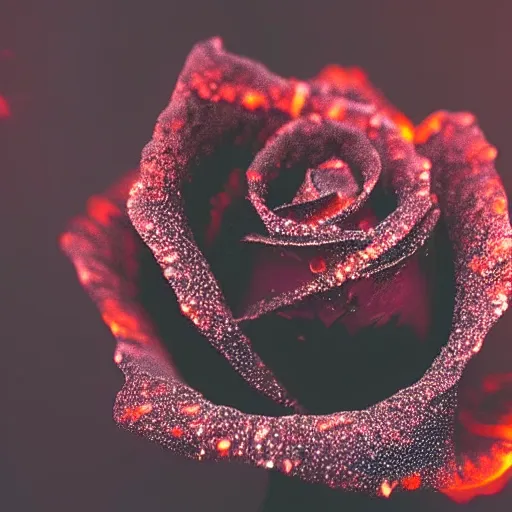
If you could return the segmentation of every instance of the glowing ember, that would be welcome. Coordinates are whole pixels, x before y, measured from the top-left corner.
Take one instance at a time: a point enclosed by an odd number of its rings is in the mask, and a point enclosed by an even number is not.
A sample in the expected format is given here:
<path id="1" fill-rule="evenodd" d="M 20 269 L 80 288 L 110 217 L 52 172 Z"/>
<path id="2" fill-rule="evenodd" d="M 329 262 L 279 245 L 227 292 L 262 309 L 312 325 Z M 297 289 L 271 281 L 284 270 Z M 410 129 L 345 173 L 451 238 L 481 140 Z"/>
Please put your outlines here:
<path id="1" fill-rule="evenodd" d="M 324 259 L 320 256 L 316 256 L 310 261 L 309 266 L 312 273 L 320 273 L 325 271 L 327 267 L 326 268 L 326 263 Z"/>
<path id="2" fill-rule="evenodd" d="M 179 427 L 173 427 L 170 432 L 173 437 L 178 438 L 182 437 L 184 433 L 183 429 L 182 429 Z"/>
<path id="3" fill-rule="evenodd" d="M 293 464 L 289 459 L 285 459 L 283 462 L 283 471 L 287 474 L 291 472 L 293 468 Z"/>
<path id="4" fill-rule="evenodd" d="M 231 441 L 228 439 L 221 439 L 217 444 L 216 448 L 218 452 L 222 455 L 227 455 L 227 453 L 231 446 Z"/>
<path id="5" fill-rule="evenodd" d="M 416 474 L 409 476 L 402 479 L 401 482 L 402 487 L 406 490 L 412 491 L 413 490 L 419 489 L 421 485 L 421 478 L 419 474 Z"/>
<path id="6" fill-rule="evenodd" d="M 380 489 L 383 496 L 383 497 L 388 498 L 391 494 L 393 490 L 398 484 L 398 482 L 394 482 L 390 483 L 389 482 L 385 480 L 381 485 Z"/>
<path id="7" fill-rule="evenodd" d="M 151 404 L 146 404 L 133 408 L 127 407 L 124 412 L 124 413 L 119 419 L 119 421 L 124 422 L 128 421 L 132 422 L 136 422 L 140 420 L 142 416 L 149 414 L 153 408 Z"/>
<path id="8" fill-rule="evenodd" d="M 290 112 L 291 116 L 295 118 L 299 116 L 305 104 L 307 96 L 309 93 L 309 88 L 307 84 L 302 83 L 298 83 L 295 88 L 295 92 L 291 104 Z"/>
<path id="9" fill-rule="evenodd" d="M 199 412 L 201 407 L 200 404 L 193 404 L 189 405 L 186 405 L 181 408 L 181 412 L 186 415 L 191 416 L 195 415 Z"/>
<path id="10" fill-rule="evenodd" d="M 258 92 L 252 91 L 248 91 L 245 95 L 242 101 L 243 106 L 250 110 L 253 110 L 267 106 L 267 101 L 264 95 Z"/>

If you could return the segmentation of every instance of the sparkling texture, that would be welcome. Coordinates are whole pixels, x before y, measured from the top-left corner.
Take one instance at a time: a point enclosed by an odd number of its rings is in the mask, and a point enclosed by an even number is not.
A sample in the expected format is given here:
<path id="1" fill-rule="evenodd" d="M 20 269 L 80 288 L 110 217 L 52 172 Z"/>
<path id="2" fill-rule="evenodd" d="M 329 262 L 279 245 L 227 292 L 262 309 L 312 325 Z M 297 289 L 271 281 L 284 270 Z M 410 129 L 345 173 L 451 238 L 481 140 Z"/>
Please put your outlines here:
<path id="1" fill-rule="evenodd" d="M 168 106 L 160 115 L 151 142 L 144 148 L 139 172 L 105 195 L 91 199 L 87 216 L 75 220 L 60 242 L 75 266 L 80 281 L 96 303 L 117 341 L 114 359 L 127 379 L 115 402 L 114 417 L 118 424 L 193 459 L 239 460 L 309 481 L 388 497 L 395 489 L 412 490 L 424 487 L 449 488 L 461 474 L 453 443 L 453 426 L 457 384 L 468 361 L 480 349 L 489 330 L 507 308 L 512 292 L 512 234 L 504 189 L 494 167 L 495 149 L 487 143 L 472 114 L 439 112 L 429 117 L 416 129 L 378 94 L 358 71 L 332 67 L 310 82 L 282 79 L 255 62 L 225 52 L 218 38 L 197 45 L 188 58 Z M 195 241 L 183 204 L 183 188 L 198 162 L 227 141 L 250 152 L 254 159 L 245 171 L 249 198 L 267 230 L 267 235 L 249 234 L 244 242 L 286 246 L 344 247 L 310 261 L 311 281 L 299 288 L 249 306 L 242 319 L 250 319 L 394 266 L 417 251 L 429 237 L 439 219 L 446 224 L 454 257 L 456 292 L 451 335 L 430 368 L 418 382 L 368 409 L 324 415 L 300 414 L 300 407 L 262 362 L 228 306 L 211 268 Z M 135 235 L 134 228 L 151 251 L 175 294 L 182 313 L 248 383 L 267 397 L 296 411 L 281 417 L 259 416 L 211 403 L 181 379 L 133 290 L 135 268 L 129 263 Z M 343 230 L 341 223 L 364 205 L 378 181 L 396 200 L 396 208 L 372 228 L 356 230 Z M 290 204 L 271 209 L 266 198 L 273 179 L 297 166 L 306 169 L 306 181 Z M 360 185 L 349 172 L 359 170 Z"/>

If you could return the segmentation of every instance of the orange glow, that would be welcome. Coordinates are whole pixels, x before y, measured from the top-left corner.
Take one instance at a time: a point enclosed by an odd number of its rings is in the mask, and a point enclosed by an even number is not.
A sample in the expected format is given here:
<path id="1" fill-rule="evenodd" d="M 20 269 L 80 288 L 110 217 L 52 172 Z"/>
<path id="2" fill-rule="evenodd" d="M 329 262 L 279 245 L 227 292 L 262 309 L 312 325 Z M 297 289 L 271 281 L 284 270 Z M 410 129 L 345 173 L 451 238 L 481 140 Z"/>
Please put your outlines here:
<path id="1" fill-rule="evenodd" d="M 364 72 L 359 68 L 343 68 L 337 65 L 330 65 L 323 69 L 318 76 L 317 80 L 331 84 L 343 89 L 355 89 L 362 97 L 366 101 L 375 105 L 379 111 L 391 118 L 398 127 L 401 135 L 406 140 L 411 142 L 414 138 L 414 126 L 408 118 L 389 103 L 378 90 L 374 89 Z M 343 104 L 336 102 L 327 110 L 327 117 L 334 119 L 341 119 L 344 114 L 344 109 Z"/>
<path id="2" fill-rule="evenodd" d="M 144 341 L 146 337 L 140 330 L 140 326 L 137 317 L 129 314 L 124 311 L 119 303 L 113 299 L 108 299 L 103 302 L 102 308 L 103 312 L 102 317 L 105 323 L 107 324 L 114 336 L 119 336 L 128 338 L 133 337 L 142 342 Z"/>
<path id="3" fill-rule="evenodd" d="M 340 120 L 344 118 L 346 110 L 346 107 L 342 101 L 338 101 L 335 103 L 330 107 L 329 108 L 327 112 L 327 117 L 332 118 L 330 119 Z"/>
<path id="4" fill-rule="evenodd" d="M 257 91 L 250 91 L 245 93 L 242 100 L 242 105 L 249 110 L 255 110 L 259 108 L 267 108 L 268 106 L 267 100 L 264 95 Z"/>
<path id="5" fill-rule="evenodd" d="M 465 456 L 457 471 L 454 471 L 454 478 L 451 486 L 441 491 L 451 498 L 460 503 L 466 502 L 477 496 L 494 494 L 502 490 L 512 476 L 512 400 L 510 394 L 510 387 L 512 383 L 512 373 L 507 374 L 498 374 L 489 376 L 484 380 L 478 393 L 478 400 L 469 408 L 463 408 L 459 416 L 460 423 L 470 438 L 489 443 L 489 448 L 483 453 L 473 457 Z M 489 414 L 489 410 L 500 410 L 498 417 L 493 417 L 492 421 L 481 421 L 475 412 Z"/>
<path id="6" fill-rule="evenodd" d="M 414 139 L 415 144 L 422 144 L 426 142 L 429 138 L 435 134 L 439 133 L 442 127 L 442 122 L 447 115 L 443 112 L 439 112 L 432 114 L 423 121 L 416 129 Z"/>
<path id="7" fill-rule="evenodd" d="M 319 165 L 320 170 L 321 169 L 340 169 L 346 166 L 346 165 L 342 160 L 336 159 L 332 159 L 327 161 L 326 161 Z"/>
<path id="8" fill-rule="evenodd" d="M 381 485 L 381 492 L 384 497 L 388 498 L 391 494 L 393 490 L 398 484 L 398 482 L 394 482 L 390 483 L 386 480 L 384 480 Z"/>
<path id="9" fill-rule="evenodd" d="M 487 259 L 484 257 L 474 256 L 468 264 L 468 267 L 474 272 L 480 275 L 483 275 L 488 269 L 489 271 L 489 265 Z"/>
<path id="10" fill-rule="evenodd" d="M 197 414 L 198 413 L 200 409 L 200 405 L 198 404 L 188 404 L 190 405 L 186 405 L 181 408 L 181 412 L 186 415 L 192 416 Z"/>
<path id="11" fill-rule="evenodd" d="M 291 102 L 290 111 L 291 116 L 295 118 L 299 116 L 305 104 L 307 96 L 309 93 L 309 89 L 307 85 L 303 83 L 297 83 L 295 86 L 295 92 L 293 98 Z"/>
<path id="12" fill-rule="evenodd" d="M 226 456 L 231 446 L 231 441 L 228 439 L 222 439 L 220 440 L 219 440 L 216 447 L 221 456 Z"/>
<path id="13" fill-rule="evenodd" d="M 312 225 L 317 224 L 321 220 L 332 217 L 340 213 L 354 202 L 354 198 L 350 197 L 345 197 L 338 193 L 322 208 L 317 211 L 312 215 L 308 217 L 306 223 Z"/>
<path id="14" fill-rule="evenodd" d="M 477 143 L 469 147 L 466 156 L 468 160 L 477 159 L 483 161 L 491 161 L 496 159 L 498 153 L 496 148 L 488 143 L 484 140 L 479 140 Z"/>
<path id="15" fill-rule="evenodd" d="M 11 110 L 9 104 L 5 98 L 4 96 L 0 95 L 0 119 L 6 119 L 10 117 L 11 117 Z"/>
<path id="16" fill-rule="evenodd" d="M 282 467 L 283 465 L 283 471 L 287 474 L 289 474 L 293 468 L 293 464 L 289 459 L 285 459 L 283 462 Z"/>
<path id="17" fill-rule="evenodd" d="M 488 271 L 493 269 L 501 262 L 509 258 L 512 252 L 512 238 L 508 237 L 497 242 L 487 243 L 486 252 L 484 255 L 480 256 L 475 255 L 468 264 L 469 268 L 478 274 L 483 275 Z M 501 203 L 496 204 L 498 205 L 493 205 L 495 213 L 500 213 Z M 503 273 L 507 274 L 506 266 Z M 509 271 L 509 277 L 506 281 L 512 277 Z M 504 206 L 506 209 L 506 201 Z M 495 208 L 498 207 L 498 212 Z M 508 267 L 512 270 L 512 267 Z"/>
<path id="18" fill-rule="evenodd" d="M 196 309 L 191 306 L 187 304 L 181 304 L 180 307 L 181 310 L 184 314 L 186 316 L 197 326 L 201 323 L 201 321 Z"/>
<path id="19" fill-rule="evenodd" d="M 504 197 L 499 197 L 493 201 L 492 208 L 495 214 L 502 215 L 507 212 L 507 202 Z"/>
<path id="20" fill-rule="evenodd" d="M 497 244 L 488 244 L 488 251 L 491 256 L 495 259 L 499 261 L 509 257 L 512 252 L 512 237 L 502 238 Z"/>
<path id="21" fill-rule="evenodd" d="M 321 432 L 326 431 L 341 425 L 347 425 L 353 422 L 352 421 L 347 419 L 342 416 L 336 418 L 332 418 L 328 420 L 323 420 L 317 424 L 317 430 Z"/>
<path id="22" fill-rule="evenodd" d="M 497 148 L 491 145 L 488 145 L 480 154 L 480 156 L 484 159 L 489 161 L 493 160 L 497 157 L 498 153 Z"/>
<path id="23" fill-rule="evenodd" d="M 415 134 L 413 125 L 406 116 L 401 113 L 397 113 L 392 116 L 392 120 L 396 123 L 399 128 L 401 134 L 404 139 L 410 142 L 413 141 Z"/>
<path id="24" fill-rule="evenodd" d="M 132 408 L 126 408 L 124 414 L 118 419 L 122 422 L 126 421 L 135 422 L 139 420 L 143 416 L 150 413 L 153 409 L 152 404 L 148 403 L 149 404 L 144 404 L 140 406 Z"/>
<path id="25" fill-rule="evenodd" d="M 512 447 L 504 448 L 499 448 L 495 446 L 489 455 L 480 457 L 476 463 L 467 458 L 464 462 L 462 469 L 463 478 L 456 474 L 454 482 L 451 487 L 442 490 L 442 492 L 455 501 L 459 503 L 465 503 L 477 496 L 495 494 L 501 491 L 505 486 L 512 475 Z"/>

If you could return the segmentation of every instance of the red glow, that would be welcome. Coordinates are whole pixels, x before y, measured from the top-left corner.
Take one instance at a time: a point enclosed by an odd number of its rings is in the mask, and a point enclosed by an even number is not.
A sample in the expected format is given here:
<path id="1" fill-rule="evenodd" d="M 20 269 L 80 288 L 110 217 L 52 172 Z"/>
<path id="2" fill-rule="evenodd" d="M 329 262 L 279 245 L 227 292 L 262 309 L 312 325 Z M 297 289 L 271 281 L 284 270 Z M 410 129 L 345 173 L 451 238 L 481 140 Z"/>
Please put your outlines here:
<path id="1" fill-rule="evenodd" d="M 88 200 L 87 207 L 87 212 L 91 218 L 100 224 L 105 226 L 108 225 L 112 218 L 120 215 L 121 213 L 120 209 L 113 203 L 104 197 L 100 196 L 93 196 Z"/>
<path id="2" fill-rule="evenodd" d="M 128 421 L 132 422 L 136 422 L 143 416 L 150 413 L 153 409 L 152 404 L 148 403 L 137 407 L 131 408 L 130 407 L 126 408 L 124 413 L 119 419 L 119 421 L 124 422 Z"/>
<path id="3" fill-rule="evenodd" d="M 0 119 L 6 119 L 10 117 L 11 117 L 11 110 L 9 104 L 4 96 L 0 95 Z"/>
<path id="4" fill-rule="evenodd" d="M 413 475 L 406 477 L 401 480 L 401 486 L 405 489 L 410 491 L 415 490 L 419 488 L 421 484 L 421 479 L 420 475 L 416 474 L 413 474 Z"/>
<path id="5" fill-rule="evenodd" d="M 173 427 L 170 432 L 173 437 L 178 438 L 182 437 L 184 433 L 183 429 L 180 429 L 182 428 L 175 426 L 177 427 Z"/>
<path id="6" fill-rule="evenodd" d="M 320 221 L 334 216 L 340 213 L 354 202 L 354 197 L 345 197 L 340 193 L 336 193 L 332 198 L 323 208 L 319 209 L 312 215 L 307 219 L 306 223 L 312 225 L 316 224 Z"/>
<path id="7" fill-rule="evenodd" d="M 317 256 L 310 260 L 309 266 L 312 273 L 320 273 L 326 270 L 326 264 L 325 260 L 321 257 Z"/>
<path id="8" fill-rule="evenodd" d="M 246 173 L 246 176 L 249 181 L 260 181 L 261 179 L 261 174 L 257 171 L 249 169 Z"/>

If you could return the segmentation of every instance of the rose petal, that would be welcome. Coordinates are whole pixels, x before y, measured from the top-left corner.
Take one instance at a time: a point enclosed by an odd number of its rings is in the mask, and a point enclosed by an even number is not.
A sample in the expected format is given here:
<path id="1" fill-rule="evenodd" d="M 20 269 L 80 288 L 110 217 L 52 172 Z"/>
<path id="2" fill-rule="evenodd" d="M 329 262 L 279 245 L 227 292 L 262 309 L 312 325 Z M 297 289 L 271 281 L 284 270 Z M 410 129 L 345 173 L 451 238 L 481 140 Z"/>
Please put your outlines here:
<path id="1" fill-rule="evenodd" d="M 448 487 L 457 471 L 452 440 L 455 389 L 465 366 L 481 346 L 488 331 L 505 310 L 512 294 L 512 236 L 504 191 L 492 162 L 495 155 L 468 114 L 450 115 L 442 112 L 426 121 L 416 133 L 420 150 L 432 160 L 432 177 L 453 246 L 456 274 L 456 299 L 451 336 L 432 366 L 418 382 L 368 409 L 324 415 L 256 416 L 210 402 L 181 381 L 133 293 L 132 268 L 119 264 L 128 249 L 119 225 L 129 226 L 123 211 L 107 206 L 76 222 L 60 241 L 75 265 L 81 282 L 95 300 L 118 342 L 115 360 L 126 375 L 126 383 L 117 398 L 114 413 L 117 423 L 187 456 L 200 459 L 236 459 L 329 485 L 387 495 L 395 488 Z M 225 130 L 239 131 L 240 124 L 248 126 L 247 139 L 262 144 L 266 134 L 310 107 L 308 86 L 283 81 L 245 60 L 227 55 L 216 40 L 196 49 L 186 66 L 169 107 L 160 118 L 153 142 L 145 149 L 140 176 L 132 189 L 129 209 L 133 223 L 156 257 L 178 297 L 183 311 L 251 384 L 282 403 L 291 403 L 270 373 L 262 367 L 232 318 L 207 264 L 193 240 L 180 204 L 180 186 L 196 158 L 205 156 Z M 411 191 L 419 191 L 419 168 L 406 166 L 398 173 L 390 176 L 398 193 L 404 195 L 404 206 L 387 226 L 390 234 L 398 228 L 397 218 L 407 212 L 419 226 L 404 228 L 404 235 L 424 228 L 412 245 L 403 247 L 398 255 L 387 254 L 398 240 L 386 240 L 384 229 L 376 239 L 386 268 L 415 247 L 432 229 L 427 217 L 437 211 L 428 201 L 418 200 L 420 207 L 411 200 Z M 235 88 L 235 95 L 229 87 L 218 99 L 205 89 L 215 80 Z M 282 112 L 284 118 L 257 116 L 273 108 Z M 104 219 L 116 218 L 116 230 Z M 403 144 L 403 135 L 389 146 Z M 274 83 L 280 93 L 272 97 Z M 218 101 L 222 108 L 209 108 Z"/>

